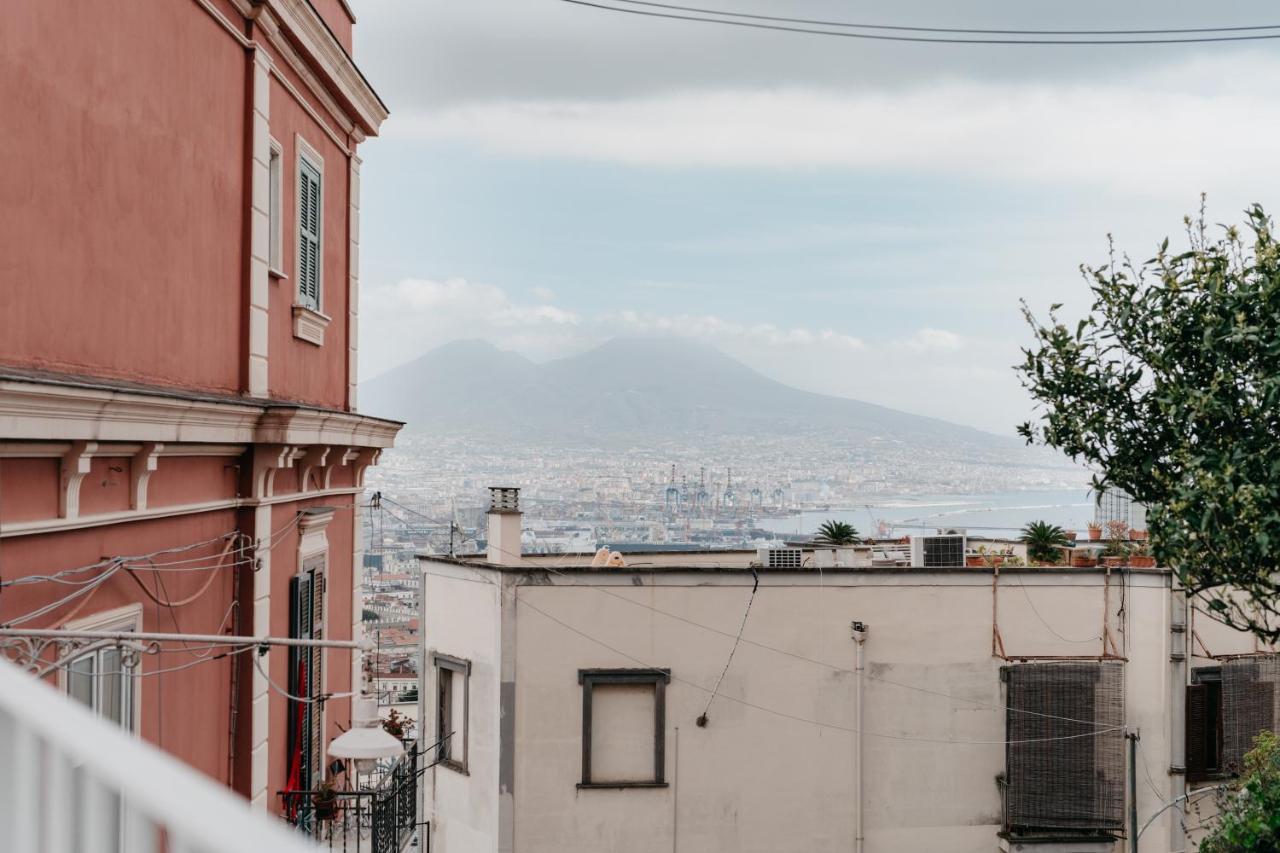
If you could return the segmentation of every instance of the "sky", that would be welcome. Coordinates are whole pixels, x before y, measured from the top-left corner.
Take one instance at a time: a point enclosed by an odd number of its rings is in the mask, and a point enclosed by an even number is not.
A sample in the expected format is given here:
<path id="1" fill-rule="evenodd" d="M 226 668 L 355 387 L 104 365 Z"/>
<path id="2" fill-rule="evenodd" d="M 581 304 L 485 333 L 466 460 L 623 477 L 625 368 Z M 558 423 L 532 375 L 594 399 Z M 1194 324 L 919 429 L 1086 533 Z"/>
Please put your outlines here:
<path id="1" fill-rule="evenodd" d="M 708 342 L 773 378 L 804 389 L 851 397 L 1007 434 L 1032 412 L 1012 367 L 1031 338 L 1019 301 L 1041 313 L 1058 301 L 1068 316 L 1086 311 L 1090 296 L 1078 269 L 1106 261 L 1108 235 L 1137 261 L 1151 257 L 1161 237 L 1183 243 L 1183 220 L 1207 193 L 1210 222 L 1236 222 L 1253 201 L 1280 207 L 1280 40 L 1205 44 L 1106 46 L 912 44 L 757 31 L 609 12 L 556 0 L 356 0 L 356 60 L 392 111 L 379 137 L 362 145 L 360 374 L 367 379 L 452 340 L 481 338 L 539 361 L 576 354 L 618 335 L 681 335 Z M 686 0 L 686 4 L 742 12 L 896 25 L 1006 29 L 1135 29 L 1280 24 L 1271 3 L 1084 0 L 1053 6 L 1011 0 L 867 2 L 852 0 Z"/>

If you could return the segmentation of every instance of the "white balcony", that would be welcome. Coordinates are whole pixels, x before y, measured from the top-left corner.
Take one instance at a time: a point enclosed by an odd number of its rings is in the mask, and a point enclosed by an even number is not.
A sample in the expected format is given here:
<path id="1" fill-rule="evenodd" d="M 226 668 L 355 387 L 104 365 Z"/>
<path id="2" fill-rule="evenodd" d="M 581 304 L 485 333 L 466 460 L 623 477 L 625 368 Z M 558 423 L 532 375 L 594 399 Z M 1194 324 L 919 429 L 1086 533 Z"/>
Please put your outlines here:
<path id="1" fill-rule="evenodd" d="M 6 661 L 0 659 L 0 850 L 10 853 L 159 853 L 162 848 L 169 853 L 314 853 L 314 848 L 274 818 L 252 811 L 246 801 L 163 752 L 103 720 Z"/>

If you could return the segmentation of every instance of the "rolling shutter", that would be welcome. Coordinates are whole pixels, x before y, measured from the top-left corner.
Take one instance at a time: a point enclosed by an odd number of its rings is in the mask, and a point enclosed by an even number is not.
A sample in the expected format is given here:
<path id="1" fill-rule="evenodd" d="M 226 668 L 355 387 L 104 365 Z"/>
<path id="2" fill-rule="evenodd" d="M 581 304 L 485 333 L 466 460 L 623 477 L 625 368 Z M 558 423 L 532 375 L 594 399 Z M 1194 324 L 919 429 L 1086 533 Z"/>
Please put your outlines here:
<path id="1" fill-rule="evenodd" d="M 1280 681 L 1280 655 L 1261 655 L 1223 661 L 1222 669 L 1223 748 L 1222 765 L 1224 770 L 1235 774 L 1242 768 L 1244 755 L 1253 748 L 1253 740 L 1262 730 L 1275 731 L 1280 718 L 1277 707 L 1277 699 L 1280 693 L 1276 688 Z"/>
<path id="2" fill-rule="evenodd" d="M 1210 759 L 1208 746 L 1209 728 L 1209 705 L 1208 686 L 1204 684 L 1192 684 L 1187 687 L 1186 694 L 1186 772 L 1188 781 L 1197 781 L 1206 778 L 1209 772 Z"/>

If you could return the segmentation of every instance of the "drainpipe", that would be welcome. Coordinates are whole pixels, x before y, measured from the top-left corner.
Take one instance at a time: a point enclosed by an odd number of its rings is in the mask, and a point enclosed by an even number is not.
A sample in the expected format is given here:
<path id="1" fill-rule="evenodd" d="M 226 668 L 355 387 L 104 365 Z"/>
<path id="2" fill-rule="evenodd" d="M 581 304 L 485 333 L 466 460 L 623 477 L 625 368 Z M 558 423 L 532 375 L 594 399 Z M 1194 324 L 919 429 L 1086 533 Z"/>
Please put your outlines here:
<path id="1" fill-rule="evenodd" d="M 864 674 L 864 644 L 866 639 L 867 627 L 865 623 L 855 620 L 852 624 L 852 636 L 856 644 L 856 696 L 854 706 L 854 717 L 855 741 L 853 774 L 856 787 L 854 809 L 855 826 L 854 853 L 862 853 L 864 842 L 863 815 L 864 785 L 863 760 L 863 701 L 865 689 Z"/>
<path id="2" fill-rule="evenodd" d="M 1183 807 L 1181 798 L 1186 794 L 1186 764 L 1185 749 L 1188 636 L 1187 627 L 1187 603 L 1184 589 L 1171 588 L 1170 650 L 1170 702 L 1171 714 L 1170 737 L 1170 785 L 1169 798 L 1176 803 L 1170 816 L 1170 850 L 1183 850 L 1186 845 L 1186 838 L 1183 829 Z"/>

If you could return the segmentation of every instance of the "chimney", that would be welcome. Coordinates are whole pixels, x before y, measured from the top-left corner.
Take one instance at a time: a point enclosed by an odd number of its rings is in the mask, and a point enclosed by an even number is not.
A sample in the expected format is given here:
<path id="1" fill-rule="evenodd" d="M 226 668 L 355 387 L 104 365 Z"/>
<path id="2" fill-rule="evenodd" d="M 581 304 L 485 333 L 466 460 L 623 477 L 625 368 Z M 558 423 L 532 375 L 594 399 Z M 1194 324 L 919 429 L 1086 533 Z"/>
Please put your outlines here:
<path id="1" fill-rule="evenodd" d="M 517 566 L 521 564 L 521 547 L 522 515 L 519 505 L 519 487 L 490 487 L 490 503 L 488 511 L 488 539 L 486 559 L 489 563 L 506 566 Z"/>

